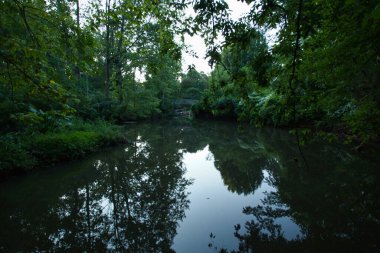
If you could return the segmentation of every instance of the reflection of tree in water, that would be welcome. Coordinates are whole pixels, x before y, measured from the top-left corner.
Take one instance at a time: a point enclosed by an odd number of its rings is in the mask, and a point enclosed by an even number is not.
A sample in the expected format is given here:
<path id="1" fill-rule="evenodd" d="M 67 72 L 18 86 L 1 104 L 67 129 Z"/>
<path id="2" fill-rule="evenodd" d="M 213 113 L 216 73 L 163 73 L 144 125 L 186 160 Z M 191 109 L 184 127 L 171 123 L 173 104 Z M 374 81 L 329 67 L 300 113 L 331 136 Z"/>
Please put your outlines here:
<path id="1" fill-rule="evenodd" d="M 266 192 L 261 204 L 256 206 L 244 208 L 243 213 L 252 216 L 252 220 L 245 224 L 245 231 L 241 231 L 240 225 L 235 226 L 235 235 L 240 242 L 239 252 L 379 252 L 380 231 L 380 188 L 378 184 L 380 177 L 376 163 L 365 162 L 356 157 L 347 154 L 343 166 L 341 160 L 333 157 L 339 153 L 341 158 L 342 152 L 335 151 L 330 147 L 322 154 L 325 159 L 321 159 L 321 154 L 307 152 L 311 167 L 307 169 L 288 163 L 269 171 L 268 182 L 278 190 L 274 192 Z M 278 222 L 278 218 L 289 217 L 300 226 L 302 233 L 299 237 L 288 240 L 284 237 L 284 231 Z M 227 252 L 225 249 L 220 252 Z"/>
<path id="2" fill-rule="evenodd" d="M 289 146 L 289 138 L 284 138 L 285 135 L 280 133 L 273 136 L 273 132 L 269 130 L 262 130 L 238 129 L 236 125 L 222 124 L 216 124 L 208 128 L 200 127 L 201 135 L 206 139 L 214 158 L 214 165 L 220 172 L 224 183 L 227 187 L 229 191 L 247 195 L 253 193 L 260 185 L 263 179 L 263 170 L 276 168 L 279 166 L 277 150 L 272 147 L 273 139 L 278 146 L 281 140 Z"/>
<path id="3" fill-rule="evenodd" d="M 117 249 L 127 248 L 134 252 L 149 252 L 168 251 L 176 231 L 177 221 L 184 218 L 184 210 L 188 204 L 185 193 L 185 189 L 189 182 L 183 178 L 184 169 L 181 162 L 181 154 L 177 152 L 171 152 L 164 144 L 164 139 L 153 139 L 145 141 L 143 135 L 140 140 L 135 142 L 123 152 L 117 155 L 112 156 L 110 160 L 99 166 L 101 172 L 108 172 L 109 187 L 107 191 L 109 194 L 108 198 L 113 205 L 114 235 L 114 244 Z M 106 175 L 100 178 L 107 178 Z"/>
<path id="4" fill-rule="evenodd" d="M 177 222 L 185 217 L 184 211 L 188 206 L 186 187 L 190 182 L 182 177 L 185 171 L 181 161 L 182 155 L 177 146 L 163 145 L 168 141 L 160 137 L 162 132 L 152 133 L 147 137 L 142 136 L 126 147 L 110 151 L 107 155 L 98 160 L 93 160 L 93 165 L 91 169 L 86 168 L 86 174 L 79 177 L 59 178 L 51 178 L 50 184 L 44 183 L 44 189 L 39 189 L 38 181 L 33 183 L 33 188 L 38 191 L 34 196 L 30 196 L 31 200 L 20 209 L 20 203 L 13 208 L 11 203 L 15 199 L 3 199 L 11 195 L 6 193 L 0 198 L 6 202 L 7 209 L 0 212 L 1 221 L 6 220 L 4 225 L 12 230 L 7 232 L 12 234 L 0 238 L 0 251 L 15 251 L 92 252 L 103 252 L 107 251 L 124 252 L 173 252 L 170 248 L 176 232 Z M 34 201 L 40 215 L 27 209 Z M 44 199 L 51 188 L 51 196 L 47 202 L 40 201 L 39 197 Z M 26 194 L 25 190 L 20 189 L 15 195 L 20 196 Z M 15 245 L 16 237 L 25 239 L 22 243 Z M 61 186 L 59 190 L 55 192 L 56 186 Z M 82 166 L 89 166 L 82 162 Z"/>
<path id="5" fill-rule="evenodd" d="M 208 145 L 209 149 L 213 156 L 216 169 L 220 171 L 224 183 L 231 192 L 235 192 L 239 194 L 248 194 L 253 193 L 261 183 L 263 179 L 263 170 L 275 168 L 279 166 L 278 159 L 278 147 L 285 147 L 291 152 L 297 149 L 295 145 L 293 149 L 289 146 L 290 140 L 287 133 L 280 131 L 273 131 L 269 129 L 263 130 L 251 129 L 250 127 L 241 129 L 235 124 L 231 124 L 224 122 L 211 122 L 193 121 L 192 123 L 170 124 L 163 126 L 169 134 L 164 138 L 167 140 L 173 139 L 180 143 L 179 147 L 187 152 L 195 152 L 203 149 Z M 281 157 L 284 159 L 289 159 L 289 157 Z"/>
<path id="6" fill-rule="evenodd" d="M 263 178 L 262 170 L 263 170 L 269 161 L 265 157 L 257 156 L 252 156 L 252 152 L 248 149 L 242 148 L 239 144 L 236 138 L 229 137 L 228 140 L 220 138 L 213 138 L 210 142 L 209 148 L 214 157 L 214 165 L 220 172 L 224 183 L 227 187 L 229 191 L 238 193 L 239 194 L 249 194 L 255 191 L 260 184 Z"/>
<path id="7" fill-rule="evenodd" d="M 254 154 L 251 149 L 251 145 L 247 145 L 238 137 L 243 137 L 243 134 L 239 134 L 236 125 L 229 124 L 211 123 L 194 122 L 191 124 L 186 122 L 178 125 L 172 124 L 157 126 L 154 129 L 161 129 L 156 132 L 164 132 L 163 136 L 168 146 L 176 145 L 181 149 L 187 152 L 196 152 L 203 149 L 208 145 L 211 152 L 214 158 L 214 164 L 217 170 L 219 170 L 223 179 L 224 183 L 230 191 L 242 194 L 248 194 L 253 192 L 260 184 L 263 178 L 262 171 L 265 167 L 271 165 L 271 159 L 261 153 Z M 144 131 L 151 131 L 152 125 L 147 125 L 146 130 L 140 130 L 146 128 L 139 126 L 140 132 Z M 150 136 L 151 134 L 145 135 Z"/>
<path id="8" fill-rule="evenodd" d="M 215 159 L 215 164 L 228 188 L 232 191 L 247 194 L 254 191 L 262 181 L 262 168 L 273 166 L 273 160 L 258 136 L 253 141 L 238 132 L 235 126 L 220 124 L 185 123 L 175 124 L 171 123 L 158 125 L 142 124 L 135 128 L 130 127 L 127 134 L 129 140 L 135 140 L 126 147 L 107 152 L 107 156 L 81 163 L 83 175 L 64 178 L 49 178 L 49 183 L 41 179 L 34 182 L 32 191 L 38 191 L 26 203 L 18 204 L 12 209 L 10 204 L 14 199 L 8 201 L 9 212 L 0 215 L 13 217 L 5 225 L 13 230 L 0 241 L 8 251 L 84 251 L 116 251 L 147 252 L 170 251 L 170 246 L 176 231 L 177 221 L 184 217 L 184 211 L 188 205 L 185 189 L 189 182 L 183 179 L 184 169 L 181 162 L 183 152 L 195 152 L 203 149 L 208 145 Z M 27 209 L 34 200 L 38 209 L 30 213 Z M 24 238 L 23 243 L 16 245 L 12 244 L 16 237 Z M 45 202 L 40 201 L 47 195 L 51 198 Z M 19 212 L 15 211 L 20 205 L 24 207 Z M 19 195 L 26 194 L 20 188 Z M 4 198 L 12 195 L 5 193 Z"/>
<path id="9" fill-rule="evenodd" d="M 26 184 L 16 184 L 13 191 L 0 191 L 0 203 L 5 207 L 0 210 L 0 220 L 3 228 L 0 232 L 0 251 L 11 252 L 21 251 L 86 252 L 170 252 L 178 221 L 184 218 L 184 212 L 188 205 L 186 187 L 190 182 L 182 177 L 186 169 L 181 162 L 183 153 L 203 150 L 208 144 L 216 166 L 229 190 L 241 194 L 254 193 L 264 178 L 262 171 L 266 170 L 270 176 L 264 179 L 278 191 L 267 192 L 260 206 L 245 207 L 244 213 L 252 217 L 252 221 L 245 224 L 246 230 L 237 225 L 235 235 L 240 241 L 240 252 L 374 252 L 378 251 L 380 210 L 379 205 L 380 187 L 378 183 L 380 178 L 374 164 L 364 164 L 360 159 L 332 147 L 313 147 L 304 151 L 311 168 L 307 171 L 301 164 L 296 145 L 287 134 L 270 130 L 239 130 L 234 126 L 222 123 L 204 124 L 195 122 L 175 124 L 171 123 L 152 126 L 148 124 L 129 128 L 128 139 L 133 140 L 128 146 L 110 151 L 104 155 L 83 161 L 75 168 L 66 173 L 61 172 L 47 178 L 37 177 Z M 284 228 L 279 225 L 278 218 L 289 217 L 302 228 L 303 234 L 298 238 L 288 241 L 284 235 Z"/>

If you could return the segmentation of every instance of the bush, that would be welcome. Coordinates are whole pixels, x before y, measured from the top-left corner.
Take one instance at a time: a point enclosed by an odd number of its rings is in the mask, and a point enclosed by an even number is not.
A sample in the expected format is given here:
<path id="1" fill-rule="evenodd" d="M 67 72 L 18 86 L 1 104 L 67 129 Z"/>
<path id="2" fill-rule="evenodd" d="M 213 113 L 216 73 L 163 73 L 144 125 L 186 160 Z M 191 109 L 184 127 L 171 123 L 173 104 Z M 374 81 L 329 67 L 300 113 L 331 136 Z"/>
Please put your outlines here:
<path id="1" fill-rule="evenodd" d="M 75 131 L 71 132 L 49 133 L 41 135 L 37 135 L 32 139 L 31 146 L 32 153 L 37 159 L 46 163 L 53 163 L 60 160 L 66 160 L 81 157 L 85 154 L 92 151 L 96 150 L 100 146 L 101 136 L 99 133 L 92 131 L 93 132 L 79 131 Z"/>
<path id="2" fill-rule="evenodd" d="M 192 111 L 195 117 L 211 117 L 227 119 L 236 119 L 238 115 L 237 112 L 238 104 L 238 100 L 234 97 L 230 96 L 212 97 L 211 98 L 210 93 L 206 93 L 202 98 L 199 103 L 192 106 Z"/>
<path id="3" fill-rule="evenodd" d="M 367 142 L 371 140 L 375 140 L 379 137 L 380 121 L 380 110 L 375 102 L 370 100 L 367 100 L 361 103 L 359 102 L 357 107 L 345 115 L 344 116 L 344 121 L 350 128 L 353 134 L 357 137 L 363 142 Z"/>
<path id="4" fill-rule="evenodd" d="M 236 119 L 237 117 L 236 108 L 237 110 L 238 101 L 236 98 L 229 96 L 225 97 L 222 97 L 217 100 L 212 106 L 212 113 L 215 117 L 224 118 L 231 118 Z"/>
<path id="5" fill-rule="evenodd" d="M 125 138 L 122 134 L 122 127 L 115 125 L 103 120 L 97 120 L 92 122 L 84 121 L 80 119 L 74 119 L 70 121 L 69 120 L 66 124 L 62 124 L 58 131 L 59 132 L 81 131 L 90 132 L 96 132 L 99 136 L 100 145 L 110 145 L 114 144 L 119 143 Z"/>
<path id="6" fill-rule="evenodd" d="M 0 173 L 4 174 L 21 170 L 28 170 L 37 166 L 53 164 L 59 161 L 75 159 L 83 156 L 98 149 L 103 146 L 113 145 L 125 141 L 120 127 L 104 121 L 100 120 L 93 122 L 88 122 L 78 119 L 74 119 L 63 123 L 53 132 L 29 134 L 25 133 L 19 134 L 14 134 L 8 133 L 0 138 Z"/>
<path id="7" fill-rule="evenodd" d="M 17 170 L 22 169 L 26 170 L 31 168 L 36 165 L 37 161 L 30 153 L 28 147 L 25 142 L 22 141 L 22 138 L 15 134 L 7 134 L 0 137 L 0 173 L 7 173 L 13 169 Z"/>

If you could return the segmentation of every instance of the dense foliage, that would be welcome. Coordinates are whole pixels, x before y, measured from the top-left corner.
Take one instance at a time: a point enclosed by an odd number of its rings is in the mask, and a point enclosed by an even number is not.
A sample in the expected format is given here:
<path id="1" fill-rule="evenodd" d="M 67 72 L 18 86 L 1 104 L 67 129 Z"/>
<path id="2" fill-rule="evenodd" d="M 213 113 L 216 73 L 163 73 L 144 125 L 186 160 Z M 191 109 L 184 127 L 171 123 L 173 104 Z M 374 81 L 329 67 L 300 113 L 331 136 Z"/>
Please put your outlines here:
<path id="1" fill-rule="evenodd" d="M 208 86 L 208 76 L 204 73 L 203 72 L 199 73 L 195 68 L 192 67 L 188 69 L 187 73 L 183 74 L 181 78 L 180 91 L 179 96 L 183 98 L 199 100 L 201 97 L 204 91 Z"/>
<path id="2" fill-rule="evenodd" d="M 363 142 L 375 139 L 379 136 L 380 122 L 380 75 L 380 4 L 376 1 L 312 1 L 294 0 L 282 1 L 264 0 L 251 2 L 251 11 L 237 22 L 232 22 L 225 14 L 227 7 L 212 1 L 198 1 L 196 6 L 198 13 L 198 17 L 214 36 L 208 37 L 209 55 L 212 63 L 217 64 L 212 73 L 211 86 L 199 105 L 193 109 L 197 115 L 210 115 L 216 117 L 230 117 L 260 125 L 266 124 L 278 126 L 302 126 L 322 130 L 342 131 Z M 219 45 L 214 44 L 218 33 L 222 33 L 226 38 L 223 44 Z M 277 33 L 269 40 L 268 34 Z"/>
<path id="3" fill-rule="evenodd" d="M 256 125 L 299 126 L 322 130 L 343 132 L 363 143 L 378 139 L 380 126 L 379 88 L 380 4 L 376 1 L 276 0 L 246 1 L 251 11 L 237 21 L 230 19 L 227 3 L 223 1 L 203 0 L 190 1 L 110 0 L 73 1 L 53 0 L 0 0 L 0 128 L 3 154 L 9 154 L 15 147 L 26 146 L 18 141 L 20 136 L 46 135 L 47 140 L 58 139 L 64 128 L 77 120 L 93 121 L 102 120 L 121 123 L 171 114 L 176 108 L 176 103 L 190 105 L 200 98 L 200 103 L 194 107 L 195 114 L 249 121 Z M 208 48 L 207 57 L 214 68 L 210 76 L 197 72 L 193 65 L 186 74 L 180 73 L 184 34 L 202 34 Z M 82 134 L 71 131 L 72 135 L 88 136 L 84 142 L 94 139 L 89 131 Z M 196 17 L 189 17 L 184 13 L 192 4 Z M 270 41 L 268 35 L 275 32 Z M 32 155 L 27 151 L 25 157 Z"/>
<path id="4" fill-rule="evenodd" d="M 80 1 L 42 1 L 38 0 L 26 1 L 13 0 L 0 2 L 0 32 L 1 36 L 0 61 L 1 68 L 0 83 L 1 110 L 0 125 L 2 131 L 18 131 L 22 130 L 45 131 L 51 130 L 73 117 L 81 117 L 87 119 L 102 118 L 121 121 L 132 119 L 149 117 L 166 109 L 168 101 L 179 88 L 178 78 L 180 69 L 181 49 L 174 41 L 174 34 L 180 30 L 182 22 L 180 14 L 185 5 L 180 2 L 166 1 L 159 2 L 153 1 L 90 1 L 85 9 Z"/>
<path id="5" fill-rule="evenodd" d="M 38 166 L 50 165 L 62 161 L 80 158 L 89 153 L 96 151 L 102 147 L 118 144 L 126 141 L 121 127 L 113 125 L 105 121 L 98 120 L 94 122 L 85 122 L 81 120 L 74 120 L 68 124 L 60 126 L 55 132 L 37 133 L 31 134 L 27 132 L 8 133 L 0 136 L 0 175 L 7 174 L 12 174 L 27 170 L 31 170 Z"/>
<path id="6" fill-rule="evenodd" d="M 1 0 L 0 5 L 0 110 L 1 154 L 9 161 L 1 160 L 0 172 L 13 167 L 31 168 L 35 163 L 35 156 L 38 152 L 37 160 L 54 160 L 59 157 L 66 158 L 68 152 L 77 153 L 68 155 L 75 157 L 93 149 L 101 143 L 115 142 L 110 135 L 108 141 L 100 141 L 102 133 L 103 121 L 121 122 L 152 117 L 170 111 L 172 98 L 180 89 L 179 77 L 181 66 L 181 44 L 175 42 L 175 36 L 187 20 L 181 14 L 186 5 L 180 1 L 138 1 L 108 0 L 104 1 L 20 0 Z M 66 129 L 67 125 L 77 125 L 78 120 L 93 121 L 92 128 L 82 131 Z M 21 154 L 26 158 L 22 164 L 15 158 Z M 114 129 L 112 136 L 118 136 L 117 131 L 109 125 L 108 129 Z M 29 140 L 38 136 L 32 146 Z"/>

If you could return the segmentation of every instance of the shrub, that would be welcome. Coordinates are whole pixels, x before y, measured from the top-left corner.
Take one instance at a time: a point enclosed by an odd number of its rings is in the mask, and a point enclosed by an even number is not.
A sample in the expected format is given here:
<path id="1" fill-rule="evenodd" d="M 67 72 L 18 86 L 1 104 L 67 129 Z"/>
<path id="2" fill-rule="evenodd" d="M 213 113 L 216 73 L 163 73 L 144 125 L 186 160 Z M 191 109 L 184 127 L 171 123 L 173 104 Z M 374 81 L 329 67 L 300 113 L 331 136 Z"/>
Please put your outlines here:
<path id="1" fill-rule="evenodd" d="M 51 164 L 63 160 L 68 160 L 81 157 L 88 153 L 96 150 L 103 146 L 113 145 L 124 141 L 124 137 L 121 130 L 121 127 L 113 125 L 108 122 L 100 120 L 93 122 L 88 122 L 78 119 L 73 119 L 69 121 L 62 122 L 58 128 L 53 132 L 37 133 L 31 134 L 27 132 L 17 134 L 11 133 L 6 134 L 0 137 L 0 174 L 8 173 L 13 171 L 22 170 L 27 170 L 37 166 Z"/>
<path id="2" fill-rule="evenodd" d="M 28 150 L 28 146 L 22 140 L 18 135 L 10 133 L 0 137 L 0 173 L 6 173 L 14 169 L 16 170 L 21 169 L 29 169 L 35 166 L 38 161 L 32 156 Z"/>
<path id="3" fill-rule="evenodd" d="M 60 160 L 66 160 L 81 157 L 85 154 L 92 151 L 96 150 L 100 143 L 101 139 L 101 135 L 94 131 L 89 132 L 87 131 L 75 131 L 71 132 L 49 133 L 34 136 L 31 140 L 31 146 L 32 153 L 37 159 L 45 162 L 46 163 L 53 163 Z"/>
<path id="4" fill-rule="evenodd" d="M 106 145 L 115 144 L 119 142 L 123 141 L 124 137 L 121 132 L 122 127 L 112 124 L 107 121 L 102 120 L 98 120 L 90 122 L 88 121 L 84 121 L 80 119 L 73 119 L 61 125 L 61 127 L 56 131 L 61 132 L 61 131 L 66 132 L 75 131 L 96 132 L 98 135 L 99 133 L 101 145 Z"/>
<path id="5" fill-rule="evenodd" d="M 238 103 L 238 101 L 236 98 L 229 96 L 225 97 L 222 97 L 216 101 L 217 102 L 212 105 L 212 113 L 215 117 L 226 118 L 236 118 L 237 116 L 236 111 Z"/>

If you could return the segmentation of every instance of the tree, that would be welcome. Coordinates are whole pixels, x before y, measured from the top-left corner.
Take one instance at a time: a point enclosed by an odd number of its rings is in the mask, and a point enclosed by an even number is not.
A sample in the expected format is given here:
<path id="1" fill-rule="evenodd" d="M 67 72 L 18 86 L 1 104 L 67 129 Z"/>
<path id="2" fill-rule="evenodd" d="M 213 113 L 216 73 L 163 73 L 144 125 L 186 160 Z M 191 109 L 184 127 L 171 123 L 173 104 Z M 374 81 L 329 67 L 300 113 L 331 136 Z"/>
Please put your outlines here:
<path id="1" fill-rule="evenodd" d="M 194 68 L 189 68 L 188 72 L 182 76 L 181 81 L 181 89 L 180 94 L 183 98 L 194 99 L 200 99 L 201 96 L 203 92 L 208 86 L 208 76 L 202 72 L 200 73 Z"/>
<path id="2" fill-rule="evenodd" d="M 242 93 L 233 95 L 242 102 L 242 112 L 240 118 L 259 124 L 306 126 L 319 130 L 342 130 L 363 143 L 375 139 L 379 136 L 379 89 L 377 84 L 379 80 L 379 64 L 376 60 L 379 56 L 378 46 L 379 31 L 379 4 L 375 1 L 370 1 L 366 4 L 347 1 L 328 2 L 295 0 L 283 1 L 264 0 L 260 1 L 245 1 L 251 4 L 251 10 L 246 16 L 235 22 L 222 15 L 226 10 L 226 5 L 215 1 L 197 1 L 194 7 L 198 14 L 196 19 L 197 25 L 208 24 L 213 30 L 211 35 L 204 34 L 209 50 L 208 55 L 213 63 L 215 61 L 224 67 L 231 79 L 227 82 L 234 86 L 241 86 L 238 81 L 246 79 L 247 73 L 257 81 L 259 86 L 268 88 L 247 91 L 245 86 Z M 277 30 L 276 41 L 266 53 L 260 55 L 260 49 L 255 51 L 255 59 L 250 66 L 242 66 L 238 64 L 226 65 L 226 60 L 241 59 L 232 57 L 233 48 L 240 49 L 243 55 L 249 55 L 246 45 L 255 41 L 260 45 L 257 34 L 264 34 L 271 30 Z M 226 39 L 217 45 L 209 37 L 216 38 L 219 33 Z"/>

